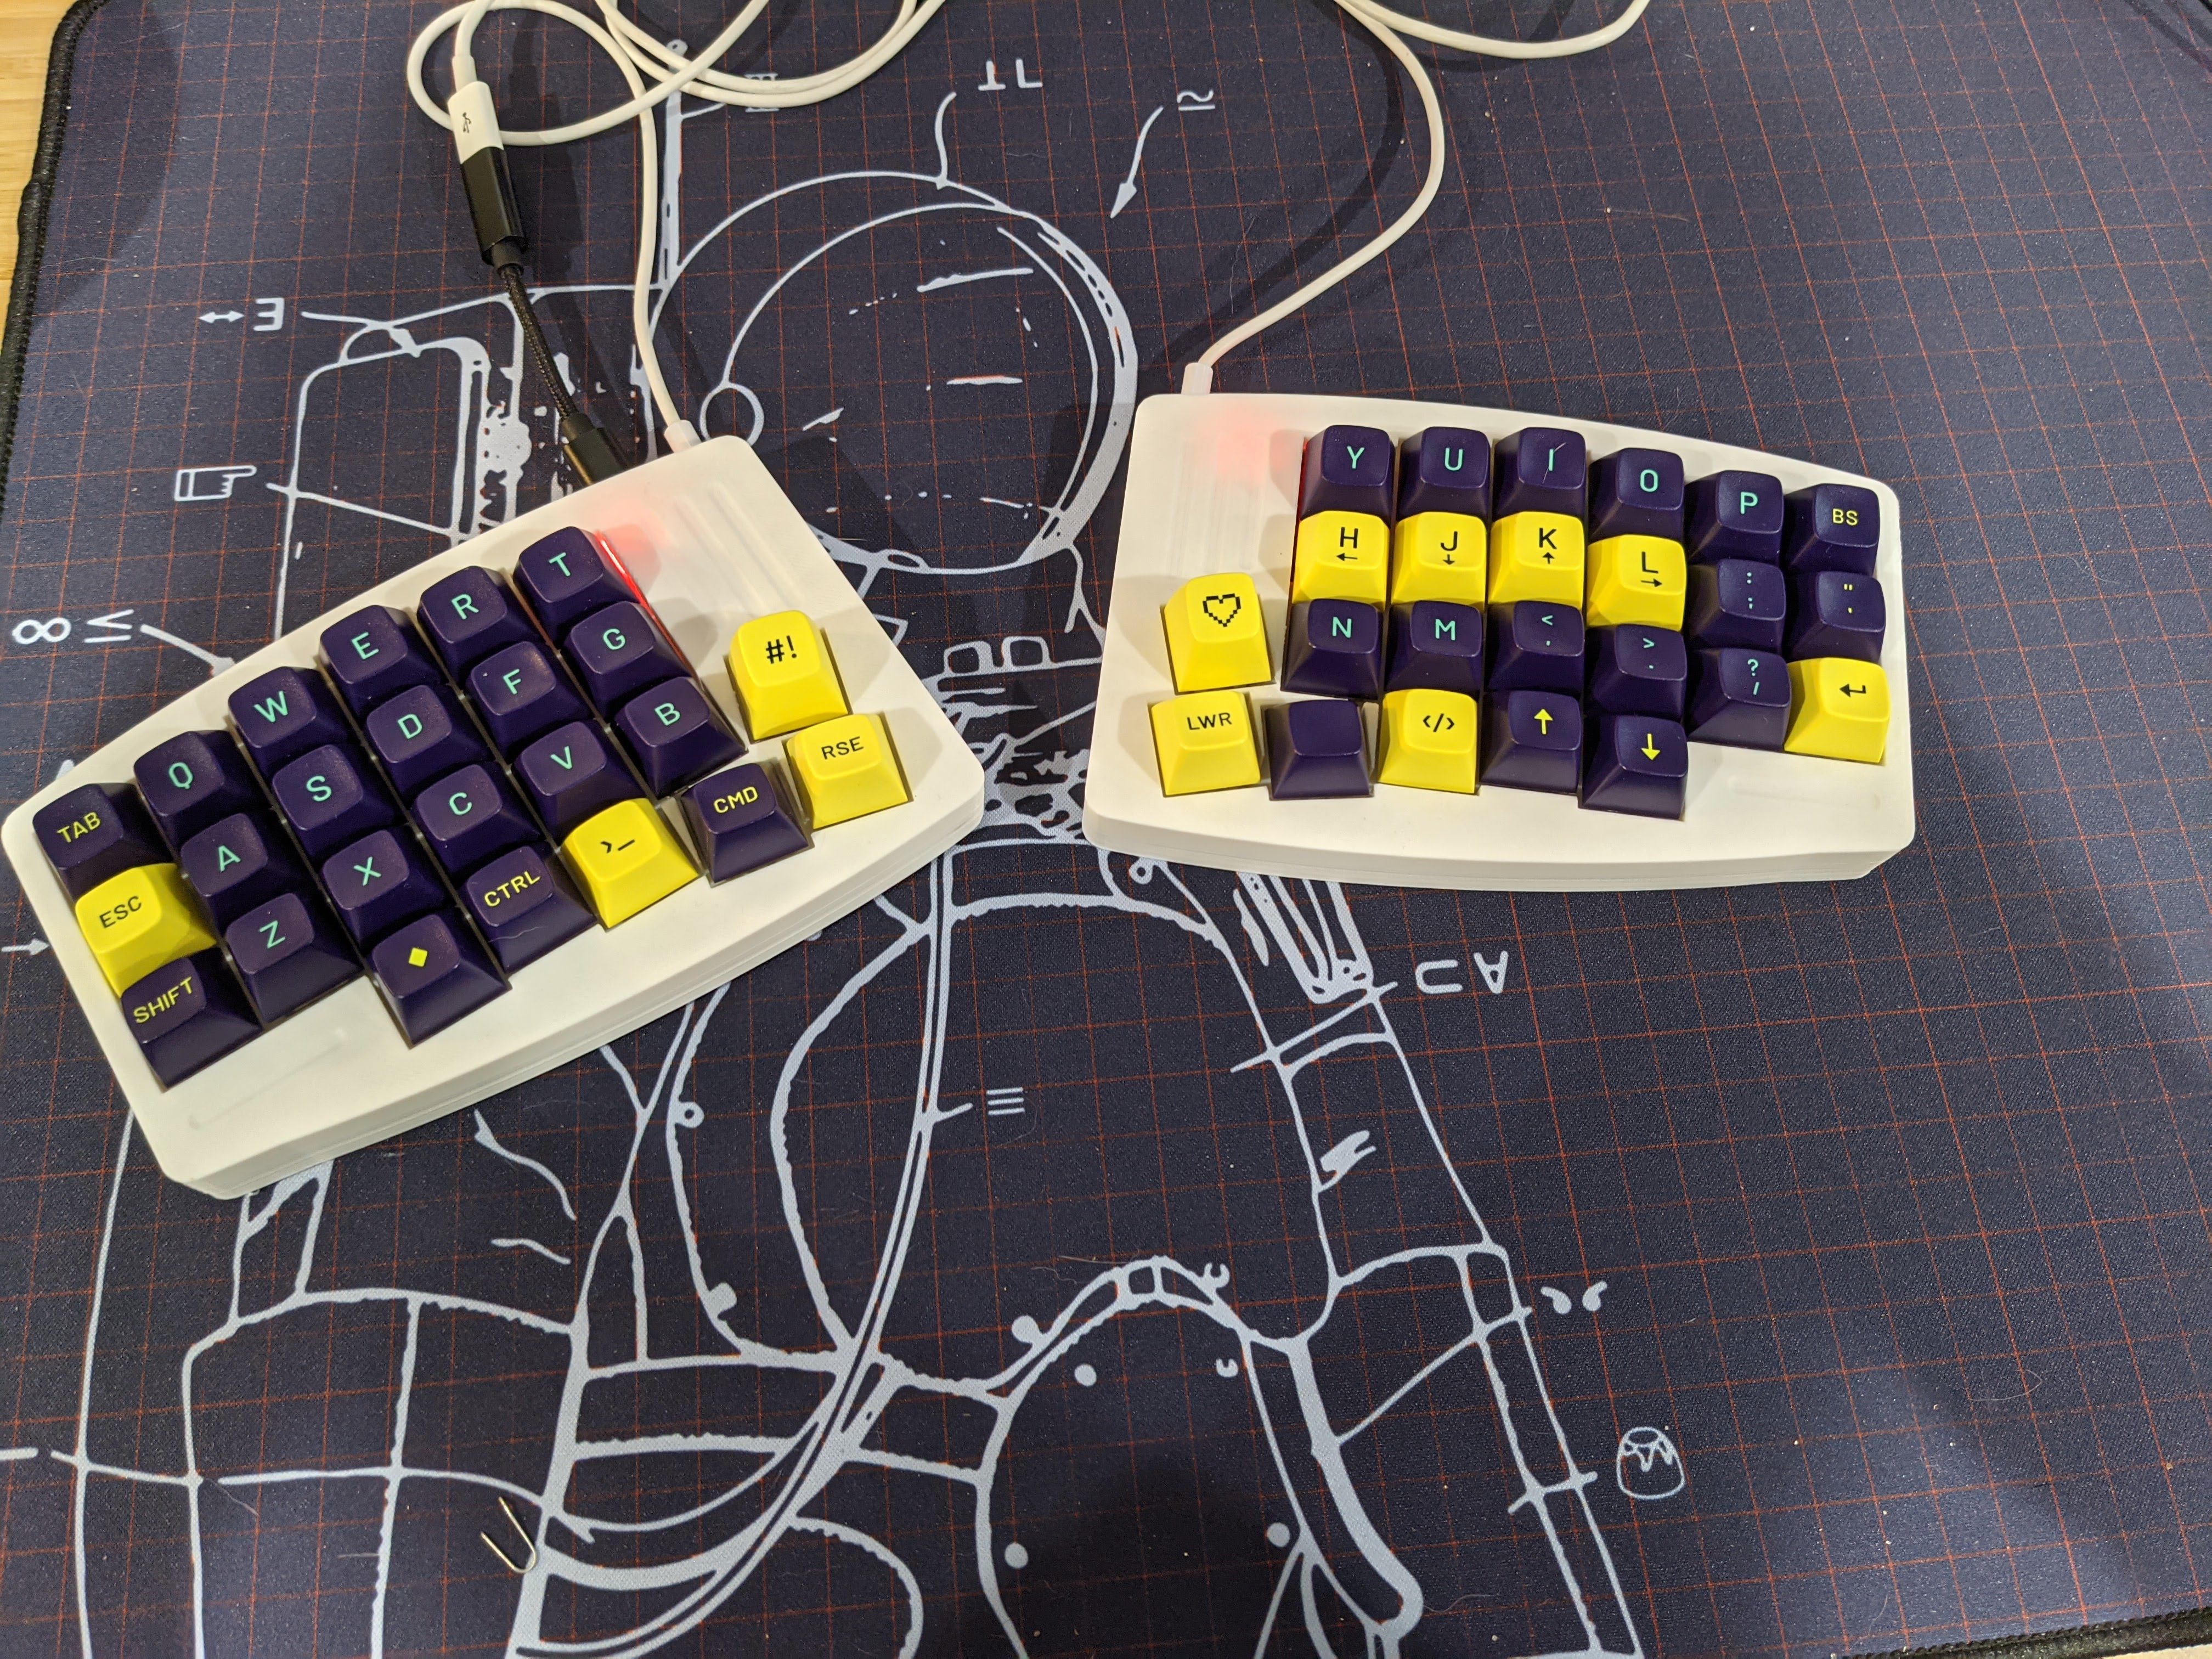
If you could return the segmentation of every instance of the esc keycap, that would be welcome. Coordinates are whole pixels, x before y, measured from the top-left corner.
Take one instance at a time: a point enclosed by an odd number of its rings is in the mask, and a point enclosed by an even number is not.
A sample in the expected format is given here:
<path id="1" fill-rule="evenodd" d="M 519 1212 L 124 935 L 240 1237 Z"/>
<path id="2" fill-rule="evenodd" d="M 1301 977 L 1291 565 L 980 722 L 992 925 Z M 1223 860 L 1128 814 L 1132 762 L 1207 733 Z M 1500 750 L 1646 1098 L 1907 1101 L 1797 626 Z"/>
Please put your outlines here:
<path id="1" fill-rule="evenodd" d="M 359 965 L 320 905 L 302 893 L 285 893 L 233 922 L 223 937 L 253 1004 L 264 1023 L 278 1021 L 356 977 Z"/>
<path id="2" fill-rule="evenodd" d="M 165 862 L 169 854 L 143 806 L 128 787 L 84 784 L 47 805 L 33 817 L 34 833 L 52 867 L 71 897 L 78 900 L 112 878 L 137 866 Z"/>
<path id="3" fill-rule="evenodd" d="M 720 883 L 807 848 L 809 841 L 773 772 L 759 763 L 738 766 L 694 784 L 681 798 L 685 817 L 707 856 L 708 882 Z"/>
<path id="4" fill-rule="evenodd" d="M 204 828 L 234 813 L 263 806 L 263 798 L 246 762 L 228 731 L 185 732 L 170 738 L 139 757 L 133 768 L 140 794 L 160 830 L 173 848 L 179 848 Z"/>
<path id="5" fill-rule="evenodd" d="M 122 1011 L 148 1064 L 165 1087 L 173 1085 L 258 1035 L 259 1028 L 218 951 L 208 947 L 187 957 L 166 963 L 125 988 L 120 994 Z"/>
<path id="6" fill-rule="evenodd" d="M 126 869 L 78 896 L 74 908 L 76 924 L 112 991 L 116 994 L 166 963 L 212 947 L 216 941 L 175 864 L 164 862 Z"/>

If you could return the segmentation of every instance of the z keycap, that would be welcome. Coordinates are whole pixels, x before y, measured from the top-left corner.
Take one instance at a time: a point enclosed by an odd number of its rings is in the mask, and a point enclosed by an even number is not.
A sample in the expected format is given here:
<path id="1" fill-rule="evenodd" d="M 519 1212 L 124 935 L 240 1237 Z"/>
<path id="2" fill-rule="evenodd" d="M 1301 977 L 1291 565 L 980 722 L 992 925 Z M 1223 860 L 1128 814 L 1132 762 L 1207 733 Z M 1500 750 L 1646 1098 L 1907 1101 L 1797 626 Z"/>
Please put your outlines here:
<path id="1" fill-rule="evenodd" d="M 223 938 L 263 1022 L 275 1023 L 356 977 L 361 970 L 357 961 L 320 905 L 302 893 L 286 893 L 233 922 Z"/>

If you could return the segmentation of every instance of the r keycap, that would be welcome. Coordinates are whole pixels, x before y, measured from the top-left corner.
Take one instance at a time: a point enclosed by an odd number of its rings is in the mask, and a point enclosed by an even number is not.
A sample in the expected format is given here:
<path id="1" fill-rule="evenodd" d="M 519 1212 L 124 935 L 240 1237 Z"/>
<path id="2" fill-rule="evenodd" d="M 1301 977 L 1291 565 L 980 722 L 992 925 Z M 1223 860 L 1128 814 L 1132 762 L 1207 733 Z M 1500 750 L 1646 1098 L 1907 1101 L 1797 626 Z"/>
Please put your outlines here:
<path id="1" fill-rule="evenodd" d="M 453 678 L 459 679 L 481 659 L 507 646 L 535 640 L 537 631 L 510 590 L 498 574 L 483 567 L 469 567 L 426 587 L 417 601 L 417 623 Z"/>

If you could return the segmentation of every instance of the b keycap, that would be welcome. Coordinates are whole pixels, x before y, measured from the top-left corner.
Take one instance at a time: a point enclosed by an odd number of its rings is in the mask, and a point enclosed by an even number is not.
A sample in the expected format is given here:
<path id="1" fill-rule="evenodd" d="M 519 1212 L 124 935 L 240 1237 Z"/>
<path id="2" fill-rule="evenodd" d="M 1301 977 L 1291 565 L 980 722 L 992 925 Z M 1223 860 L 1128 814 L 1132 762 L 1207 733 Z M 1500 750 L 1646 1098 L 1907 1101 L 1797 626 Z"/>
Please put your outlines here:
<path id="1" fill-rule="evenodd" d="M 170 855 L 149 815 L 128 787 L 88 784 L 76 787 L 39 811 L 33 819 L 34 832 L 52 868 L 72 898 L 80 898 L 112 878 L 137 866 L 166 862 Z"/>
<path id="2" fill-rule="evenodd" d="M 685 818 L 706 854 L 709 883 L 720 883 L 804 849 L 810 841 L 774 772 L 756 763 L 732 768 L 695 784 L 681 796 Z"/>
<path id="3" fill-rule="evenodd" d="M 657 798 L 671 794 L 694 779 L 731 764 L 744 753 L 744 745 L 731 732 L 695 679 L 686 676 L 649 689 L 623 706 L 615 720 L 617 731 L 645 775 L 649 792 Z"/>
<path id="4" fill-rule="evenodd" d="M 283 895 L 234 921 L 223 937 L 256 1009 L 264 1024 L 278 1021 L 358 975 L 360 966 L 320 904 L 297 892 Z"/>
<path id="5" fill-rule="evenodd" d="M 169 846 L 177 848 L 211 823 L 237 812 L 261 807 L 264 802 L 249 764 L 228 731 L 185 732 L 172 738 L 140 756 L 133 769 L 143 801 Z"/>

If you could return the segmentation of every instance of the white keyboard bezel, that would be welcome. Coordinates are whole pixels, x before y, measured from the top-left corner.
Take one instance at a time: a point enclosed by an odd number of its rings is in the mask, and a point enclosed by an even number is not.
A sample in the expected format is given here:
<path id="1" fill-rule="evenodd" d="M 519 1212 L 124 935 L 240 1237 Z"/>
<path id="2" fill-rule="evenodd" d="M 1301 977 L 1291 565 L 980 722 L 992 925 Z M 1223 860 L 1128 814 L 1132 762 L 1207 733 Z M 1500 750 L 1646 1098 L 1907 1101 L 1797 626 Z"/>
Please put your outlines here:
<path id="1" fill-rule="evenodd" d="M 749 447 L 728 436 L 653 462 L 534 511 L 353 598 L 166 706 L 42 789 L 8 816 L 0 840 L 155 1155 L 167 1176 L 218 1197 L 231 1197 L 460 1109 L 583 1054 L 738 975 L 830 925 L 951 847 L 981 820 L 986 785 L 980 764 Z M 605 535 L 724 714 L 738 714 L 721 654 L 739 621 L 786 609 L 805 611 L 823 629 L 853 709 L 884 715 L 913 796 L 908 805 L 817 831 L 811 848 L 715 886 L 700 880 L 614 929 L 588 932 L 515 974 L 505 994 L 410 1048 L 367 978 L 357 979 L 173 1088 L 159 1085 L 76 927 L 72 902 L 38 848 L 31 817 L 51 799 L 88 782 L 128 783 L 135 758 L 175 733 L 225 726 L 228 695 L 276 666 L 311 665 L 322 629 L 366 604 L 408 606 L 434 581 L 471 564 L 507 570 L 532 540 L 570 524 Z M 746 759 L 781 754 L 782 738 L 751 744 Z"/>
<path id="2" fill-rule="evenodd" d="M 1915 833 L 1898 499 L 1884 483 L 1778 455 L 1597 422 L 1439 403 L 1284 394 L 1161 394 L 1138 408 L 1102 661 L 1085 810 L 1085 834 L 1106 850 L 1261 874 L 1390 885 L 1534 891 L 1664 890 L 1779 881 L 1855 879 L 1906 845 Z M 1693 743 L 1681 823 L 1585 810 L 1572 797 L 1490 787 L 1472 797 L 1378 784 L 1371 799 L 1272 801 L 1264 786 L 1170 798 L 1162 792 L 1148 709 L 1175 693 L 1160 608 L 1186 580 L 1237 569 L 1254 576 L 1268 625 L 1270 656 L 1279 675 L 1301 455 L 1306 437 L 1337 422 L 1380 427 L 1397 441 L 1437 424 L 1470 427 L 1495 439 L 1531 424 L 1582 432 L 1593 459 L 1628 446 L 1679 453 L 1692 479 L 1729 467 L 1771 472 L 1790 491 L 1826 481 L 1874 489 L 1883 512 L 1875 567 L 1889 606 L 1881 662 L 1891 693 L 1891 727 L 1879 766 Z M 1298 699 L 1270 685 L 1251 689 L 1255 720 L 1269 703 Z M 1372 757 L 1375 709 L 1367 709 Z"/>

